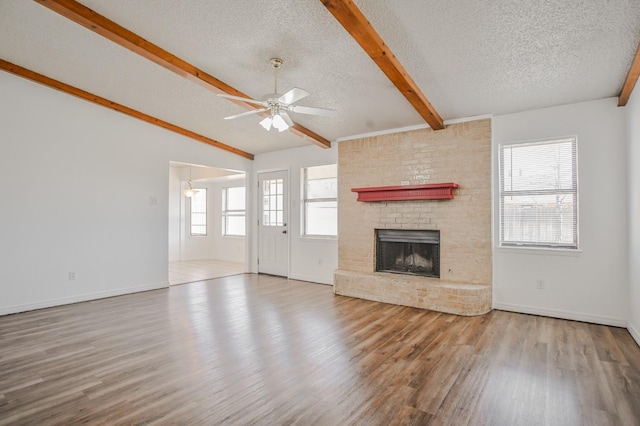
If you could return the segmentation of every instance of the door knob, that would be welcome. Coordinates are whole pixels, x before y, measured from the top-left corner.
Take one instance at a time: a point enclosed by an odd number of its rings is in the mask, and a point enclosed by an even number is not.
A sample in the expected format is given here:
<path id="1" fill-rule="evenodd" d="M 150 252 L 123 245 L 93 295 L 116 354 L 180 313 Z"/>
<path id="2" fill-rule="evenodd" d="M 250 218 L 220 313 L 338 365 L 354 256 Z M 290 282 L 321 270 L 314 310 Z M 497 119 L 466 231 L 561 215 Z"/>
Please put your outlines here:
<path id="1" fill-rule="evenodd" d="M 283 234 L 287 234 L 287 230 L 283 230 L 282 232 Z"/>

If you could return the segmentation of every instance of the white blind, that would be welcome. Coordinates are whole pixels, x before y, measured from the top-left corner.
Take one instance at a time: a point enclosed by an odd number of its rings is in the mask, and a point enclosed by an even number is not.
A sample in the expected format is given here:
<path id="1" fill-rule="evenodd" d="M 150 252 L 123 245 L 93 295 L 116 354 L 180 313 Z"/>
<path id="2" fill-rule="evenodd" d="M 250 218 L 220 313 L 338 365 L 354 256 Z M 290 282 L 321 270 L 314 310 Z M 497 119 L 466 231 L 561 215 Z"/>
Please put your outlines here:
<path id="1" fill-rule="evenodd" d="M 303 169 L 304 226 L 304 236 L 320 236 L 333 237 L 337 236 L 337 164 L 332 164 L 320 166 L 310 167 Z"/>
<path id="2" fill-rule="evenodd" d="M 246 206 L 245 195 L 245 187 L 230 187 L 222 189 L 222 204 L 223 208 L 222 215 L 222 235 L 229 236 L 245 236 L 245 210 Z"/>
<path id="3" fill-rule="evenodd" d="M 566 138 L 528 143 L 500 145 L 500 219 L 501 223 L 500 246 L 524 246 L 577 249 L 578 242 L 576 137 Z"/>

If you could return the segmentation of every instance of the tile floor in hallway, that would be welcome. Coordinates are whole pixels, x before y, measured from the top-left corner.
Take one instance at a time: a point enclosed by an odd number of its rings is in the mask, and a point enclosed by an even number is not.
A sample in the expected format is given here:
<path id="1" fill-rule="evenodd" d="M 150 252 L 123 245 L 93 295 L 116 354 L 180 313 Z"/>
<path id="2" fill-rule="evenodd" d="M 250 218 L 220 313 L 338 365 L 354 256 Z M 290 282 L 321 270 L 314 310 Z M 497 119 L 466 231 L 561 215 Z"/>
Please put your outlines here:
<path id="1" fill-rule="evenodd" d="M 218 278 L 233 275 L 240 274 L 245 272 L 245 265 L 241 263 L 228 262 L 215 260 L 197 260 L 195 261 L 187 261 L 169 262 L 169 281 L 171 285 L 181 284 L 209 279 Z"/>

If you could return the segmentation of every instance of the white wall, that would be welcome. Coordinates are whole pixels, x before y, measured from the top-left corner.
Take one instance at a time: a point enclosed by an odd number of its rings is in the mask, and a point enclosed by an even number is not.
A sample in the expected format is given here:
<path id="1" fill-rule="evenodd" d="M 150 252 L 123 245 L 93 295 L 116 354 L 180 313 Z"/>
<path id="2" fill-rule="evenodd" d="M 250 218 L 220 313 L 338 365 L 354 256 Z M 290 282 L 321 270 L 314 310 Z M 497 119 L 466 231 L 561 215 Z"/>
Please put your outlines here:
<path id="1" fill-rule="evenodd" d="M 579 253 L 555 252 L 548 250 L 514 249 L 496 248 L 499 240 L 498 169 L 494 166 L 494 289 L 494 308 L 621 326 L 627 325 L 629 288 L 628 281 L 627 226 L 627 180 L 626 111 L 616 106 L 616 98 L 575 104 L 493 117 L 494 161 L 497 165 L 498 144 L 570 135 L 576 135 L 578 139 L 579 233 Z M 537 290 L 536 279 L 545 279 L 545 290 Z"/>
<path id="2" fill-rule="evenodd" d="M 250 197 L 254 211 L 258 208 L 256 191 L 254 190 L 257 184 L 257 173 L 262 171 L 289 170 L 289 207 L 290 269 L 289 278 L 328 284 L 333 284 L 333 271 L 337 269 L 338 249 L 337 240 L 301 237 L 301 169 L 307 167 L 337 163 L 337 147 L 335 141 L 331 149 L 320 148 L 314 145 L 305 147 L 257 155 L 254 162 L 254 168 L 255 172 L 249 185 L 252 189 Z M 251 266 L 253 272 L 257 271 L 257 228 L 255 220 L 250 220 L 251 235 Z"/>
<path id="3" fill-rule="evenodd" d="M 0 272 L 0 314 L 168 286 L 168 205 L 170 160 L 250 171 L 252 162 L 104 108 L 5 73 L 0 73 L 0 126 L 1 131 L 0 180 Z M 76 280 L 69 280 L 69 272 L 76 272 Z"/>
<path id="4" fill-rule="evenodd" d="M 640 346 L 640 85 L 637 85 L 630 101 L 625 108 L 627 113 L 628 133 L 628 164 L 629 186 L 628 190 L 629 198 L 629 281 L 630 285 L 629 304 L 629 318 L 628 329 Z"/>
<path id="5" fill-rule="evenodd" d="M 182 217 L 181 194 L 181 182 L 180 169 L 176 167 L 169 167 L 169 183 L 168 206 L 169 211 L 168 222 L 168 228 L 169 262 L 180 261 L 181 241 L 182 237 L 181 228 Z"/>
<path id="6" fill-rule="evenodd" d="M 230 262 L 245 263 L 245 237 L 231 237 L 222 235 L 222 190 L 226 187 L 239 187 L 245 185 L 244 176 L 238 178 L 219 182 L 193 182 L 193 188 L 207 188 L 207 236 L 190 236 L 190 224 L 187 216 L 182 222 L 183 247 L 182 260 L 195 260 L 210 259 Z M 185 197 L 181 197 L 184 204 L 184 211 L 188 214 L 189 210 L 188 201 Z"/>

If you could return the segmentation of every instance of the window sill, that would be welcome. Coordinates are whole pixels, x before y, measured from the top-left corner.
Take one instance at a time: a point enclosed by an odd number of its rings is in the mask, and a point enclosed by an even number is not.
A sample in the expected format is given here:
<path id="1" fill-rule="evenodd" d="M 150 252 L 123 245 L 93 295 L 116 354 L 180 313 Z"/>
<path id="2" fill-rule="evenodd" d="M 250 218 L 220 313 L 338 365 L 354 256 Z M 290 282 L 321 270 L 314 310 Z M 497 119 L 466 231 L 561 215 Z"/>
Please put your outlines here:
<path id="1" fill-rule="evenodd" d="M 560 248 L 556 249 L 548 248 L 524 247 L 504 246 L 500 246 L 495 249 L 499 252 L 508 253 L 520 254 L 527 255 L 551 255 L 577 257 L 582 254 L 582 250 L 578 249 L 572 249 Z"/>
<path id="2" fill-rule="evenodd" d="M 223 238 L 238 239 L 245 239 L 246 237 L 247 236 L 235 235 L 222 235 Z"/>

